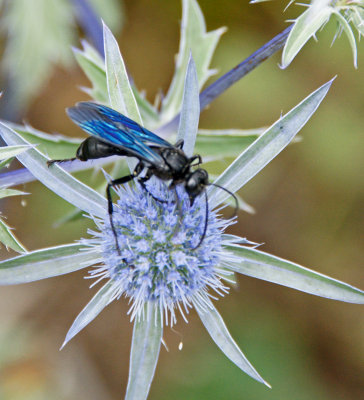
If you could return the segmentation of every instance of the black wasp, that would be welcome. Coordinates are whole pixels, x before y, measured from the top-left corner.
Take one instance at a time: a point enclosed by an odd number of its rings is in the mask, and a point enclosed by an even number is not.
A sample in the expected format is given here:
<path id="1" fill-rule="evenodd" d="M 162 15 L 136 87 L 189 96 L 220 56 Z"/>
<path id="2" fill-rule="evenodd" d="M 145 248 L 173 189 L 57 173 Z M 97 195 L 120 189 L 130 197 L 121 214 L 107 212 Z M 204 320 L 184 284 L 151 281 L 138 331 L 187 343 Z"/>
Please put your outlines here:
<path id="1" fill-rule="evenodd" d="M 192 170 L 191 167 L 199 165 L 202 161 L 200 155 L 189 157 L 182 151 L 183 144 L 182 140 L 173 145 L 140 125 L 131 119 L 108 107 L 90 102 L 79 102 L 73 107 L 66 109 L 67 113 L 71 120 L 81 127 L 86 132 L 92 135 L 81 143 L 76 153 L 76 157 L 62 160 L 48 160 L 48 166 L 55 163 L 78 159 L 84 161 L 116 155 L 121 156 L 135 157 L 139 160 L 132 174 L 113 180 L 107 184 L 106 190 L 111 228 L 115 237 L 116 247 L 119 251 L 116 231 L 112 220 L 113 208 L 111 193 L 111 187 L 124 184 L 136 178 L 146 191 L 145 184 L 153 175 L 164 181 L 171 181 L 169 188 L 174 190 L 177 207 L 181 216 L 181 209 L 175 187 L 179 184 L 183 184 L 192 206 L 196 197 L 205 191 L 207 185 L 214 185 L 208 181 L 208 174 L 206 170 L 199 168 Z M 196 248 L 200 246 L 206 234 L 208 214 L 208 205 L 206 196 L 206 210 L 204 231 Z M 215 185 L 228 192 L 236 199 L 234 195 L 225 188 Z M 140 176 L 143 170 L 147 171 L 144 176 Z M 154 198 L 159 201 L 165 201 Z"/>

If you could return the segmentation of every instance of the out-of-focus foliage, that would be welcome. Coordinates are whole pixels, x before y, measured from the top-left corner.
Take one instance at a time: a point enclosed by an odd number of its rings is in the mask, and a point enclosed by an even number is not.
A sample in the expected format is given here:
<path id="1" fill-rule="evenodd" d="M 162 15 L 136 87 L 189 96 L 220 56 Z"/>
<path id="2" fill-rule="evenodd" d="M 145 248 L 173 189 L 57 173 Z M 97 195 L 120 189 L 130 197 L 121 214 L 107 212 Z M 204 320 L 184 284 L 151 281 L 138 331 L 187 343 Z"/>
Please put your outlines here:
<path id="1" fill-rule="evenodd" d="M 72 11 L 72 4 L 67 0 L 14 0 L 5 2 L 2 21 L 7 37 L 7 42 L 3 59 L 3 67 L 15 90 L 16 101 L 21 108 L 28 102 L 30 98 L 47 80 L 54 64 L 69 66 L 71 62 L 70 44 L 75 40 L 74 31 L 75 20 Z"/>
<path id="2" fill-rule="evenodd" d="M 72 63 L 73 57 L 69 47 L 76 42 L 76 29 L 77 21 L 75 13 L 75 7 L 72 0 L 3 0 L 1 21 L 6 41 L 5 51 L 2 60 L 2 65 L 5 75 L 4 79 L 9 81 L 4 85 L 12 89 L 13 106 L 22 109 L 47 81 L 55 65 L 69 67 Z M 110 21 L 115 30 L 119 28 L 122 21 L 121 8 L 117 0 L 91 0 L 100 18 Z"/>

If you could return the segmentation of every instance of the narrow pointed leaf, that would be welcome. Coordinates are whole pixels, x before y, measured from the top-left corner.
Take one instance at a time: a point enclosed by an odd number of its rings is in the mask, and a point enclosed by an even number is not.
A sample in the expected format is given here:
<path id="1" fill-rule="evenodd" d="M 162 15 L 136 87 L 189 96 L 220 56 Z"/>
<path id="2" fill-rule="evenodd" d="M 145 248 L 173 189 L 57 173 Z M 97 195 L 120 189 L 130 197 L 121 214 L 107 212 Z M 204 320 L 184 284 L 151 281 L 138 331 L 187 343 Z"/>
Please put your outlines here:
<path id="1" fill-rule="evenodd" d="M 0 188 L 0 199 L 13 196 L 23 195 L 27 195 L 28 193 L 17 190 L 4 188 Z"/>
<path id="2" fill-rule="evenodd" d="M 86 40 L 81 40 L 82 50 L 75 48 L 72 49 L 75 51 L 79 50 L 79 52 L 83 54 L 85 58 L 89 59 L 94 64 L 104 71 L 104 76 L 106 77 L 105 68 L 105 61 L 103 57 L 97 49 L 91 44 Z M 106 78 L 105 79 L 105 85 L 106 83 Z"/>
<path id="3" fill-rule="evenodd" d="M 10 157 L 12 158 L 3 159 L 5 160 L 0 161 L 0 170 L 4 168 L 7 168 L 11 163 L 14 159 L 14 157 Z M 0 186 L 2 186 L 1 183 Z"/>
<path id="4" fill-rule="evenodd" d="M 235 193 L 235 198 L 236 196 L 237 202 L 238 210 L 241 210 L 251 214 L 255 214 L 255 210 L 254 207 L 249 204 L 239 195 Z M 227 198 L 226 198 L 224 202 L 226 204 L 235 209 L 236 205 L 236 203 L 235 199 L 231 196 Z M 216 177 L 212 174 L 208 174 L 211 181 L 215 180 Z M 197 154 L 201 154 L 198 151 Z"/>
<path id="5" fill-rule="evenodd" d="M 238 204 L 238 209 L 246 212 L 250 214 L 255 214 L 255 210 L 254 207 L 249 204 L 240 196 L 236 194 L 235 194 Z M 235 209 L 236 205 L 236 204 L 235 200 L 231 197 L 230 197 L 225 200 L 226 201 L 224 202 Z"/>
<path id="6" fill-rule="evenodd" d="M 26 251 L 26 250 L 16 237 L 14 235 L 12 232 L 10 227 L 6 225 L 4 221 L 0 218 L 0 242 L 4 244 L 7 248 L 11 248 L 17 252 L 22 253 Z M 0 278 L 1 276 L 1 269 L 0 271 Z M 1 282 L 1 277 L 0 279 L 0 284 Z"/>
<path id="7" fill-rule="evenodd" d="M 241 264 L 230 267 L 233 271 L 267 281 L 285 286 L 308 293 L 327 298 L 352 303 L 364 304 L 364 291 L 347 284 L 294 263 L 263 252 L 256 249 L 237 246 L 227 246 L 227 248 L 235 254 L 241 257 Z"/>
<path id="8" fill-rule="evenodd" d="M 197 74 L 195 64 L 191 55 L 187 69 L 184 88 L 183 99 L 178 132 L 177 141 L 183 139 L 184 143 L 183 149 L 187 156 L 191 157 L 193 155 L 198 127 L 200 111 L 199 90 Z"/>
<path id="9" fill-rule="evenodd" d="M 358 31 L 359 35 L 359 40 L 361 36 L 364 36 L 364 9 L 356 8 L 352 10 L 349 15 L 350 15 L 353 24 Z"/>
<path id="10" fill-rule="evenodd" d="M 53 226 L 56 228 L 57 228 L 67 223 L 72 222 L 79 220 L 84 217 L 83 216 L 82 211 L 81 211 L 77 209 L 72 209 L 70 212 L 66 213 L 61 217 L 54 222 Z"/>
<path id="11" fill-rule="evenodd" d="M 222 234 L 222 239 L 229 242 L 229 244 L 233 244 L 233 245 L 237 244 L 254 246 L 258 246 L 260 244 L 247 240 L 249 239 L 238 236 L 230 234 Z"/>
<path id="12" fill-rule="evenodd" d="M 79 244 L 69 244 L 35 251 L 7 260 L 0 262 L 0 285 L 10 285 L 31 282 L 65 274 L 79 270 L 98 262 L 98 255 L 95 251 L 91 251 Z"/>
<path id="13" fill-rule="evenodd" d="M 124 62 L 117 41 L 108 27 L 104 23 L 104 38 L 105 62 L 107 85 L 110 103 L 111 107 L 132 119 L 142 125 L 143 124 L 128 76 Z M 136 164 L 135 160 L 128 157 L 127 161 L 130 171 L 134 170 Z"/>
<path id="14" fill-rule="evenodd" d="M 147 398 L 158 360 L 161 342 L 163 334 L 163 330 L 160 313 L 157 305 L 150 302 L 146 304 L 146 315 L 139 320 L 135 319 L 133 335 L 130 360 L 129 377 L 125 400 L 143 400 Z"/>
<path id="15" fill-rule="evenodd" d="M 282 68 L 286 68 L 292 61 L 301 49 L 307 42 L 329 19 L 332 12 L 333 12 L 333 7 L 327 6 L 314 13 L 311 13 L 309 8 L 297 18 L 293 27 L 288 37 L 282 53 Z"/>
<path id="16" fill-rule="evenodd" d="M 316 90 L 284 116 L 282 117 L 269 128 L 234 161 L 220 176 L 215 182 L 234 193 L 242 187 L 262 169 L 288 145 L 294 137 L 307 122 L 316 110 L 326 95 L 332 83 L 331 80 Z M 212 207 L 221 203 L 229 196 L 224 191 L 211 187 L 209 190 L 209 199 Z"/>
<path id="17" fill-rule="evenodd" d="M 42 183 L 61 197 L 80 209 L 92 215 L 100 217 L 104 217 L 106 213 L 107 205 L 106 199 L 89 187 L 77 180 L 57 165 L 53 165 L 49 168 L 46 163 L 48 159 L 35 148 L 32 148 L 24 153 L 18 155 L 19 161 Z M 0 122 L 0 134 L 8 145 L 29 145 L 29 143 L 13 130 Z"/>
<path id="18" fill-rule="evenodd" d="M 0 160 L 4 160 L 15 157 L 16 156 L 21 153 L 30 148 L 30 146 L 22 145 L 18 145 L 16 146 L 8 146 L 0 147 Z"/>
<path id="19" fill-rule="evenodd" d="M 174 75 L 167 94 L 164 99 L 162 105 L 162 113 L 164 120 L 169 120 L 175 116 L 179 111 L 181 106 L 184 82 L 190 53 L 191 52 L 196 64 L 196 67 L 200 88 L 204 85 L 208 78 L 213 75 L 216 71 L 208 69 L 216 47 L 221 36 L 225 32 L 225 28 L 221 28 L 214 31 L 207 32 L 203 14 L 196 0 L 183 0 L 182 4 L 183 12 L 181 26 L 181 35 L 178 55 L 177 55 Z"/>
<path id="20" fill-rule="evenodd" d="M 237 274 L 235 273 L 231 273 L 231 270 L 224 267 L 219 267 L 223 270 L 226 271 L 226 275 L 222 274 L 222 279 L 228 283 L 231 287 L 233 287 L 237 288 L 238 286 Z M 229 273 L 230 271 L 230 275 Z"/>
<path id="21" fill-rule="evenodd" d="M 335 11 L 334 14 L 338 21 L 340 25 L 343 29 L 347 36 L 351 47 L 352 48 L 354 63 L 354 67 L 357 68 L 357 47 L 355 37 L 350 25 L 348 21 L 337 11 Z"/>
<path id="22" fill-rule="evenodd" d="M 253 378 L 269 387 L 270 386 L 259 374 L 241 351 L 236 343 L 231 336 L 221 316 L 211 302 L 209 302 L 208 309 L 204 310 L 199 306 L 195 306 L 201 320 L 211 337 L 217 345 L 229 359 L 243 371 Z"/>
<path id="23" fill-rule="evenodd" d="M 103 103 L 108 104 L 109 100 L 107 89 L 107 85 L 105 67 L 104 63 L 101 58 L 97 53 L 95 56 L 95 51 L 87 42 L 83 42 L 83 50 L 77 49 L 73 49 L 76 60 L 83 71 L 92 84 L 92 87 L 87 90 L 93 99 L 99 102 Z"/>
<path id="24" fill-rule="evenodd" d="M 102 287 L 85 307 L 77 317 L 73 323 L 67 334 L 64 342 L 62 345 L 61 349 L 76 335 L 94 319 L 95 319 L 100 312 L 113 300 L 113 295 L 115 291 L 115 286 L 113 281 L 110 281 Z"/>
<path id="25" fill-rule="evenodd" d="M 135 98 L 129 80 L 123 59 L 121 55 L 117 41 L 108 27 L 104 23 L 104 38 L 105 58 L 107 85 L 111 107 L 124 114 L 142 125 L 142 122 Z"/>
<path id="26" fill-rule="evenodd" d="M 36 145 L 37 150 L 38 150 L 49 157 L 55 159 L 61 159 L 73 157 L 75 155 L 76 151 L 80 144 L 84 139 L 78 138 L 80 139 L 72 138 L 58 134 L 49 134 L 36 129 L 28 125 L 22 125 L 6 121 L 5 125 L 17 132 L 21 137 L 29 143 Z"/>

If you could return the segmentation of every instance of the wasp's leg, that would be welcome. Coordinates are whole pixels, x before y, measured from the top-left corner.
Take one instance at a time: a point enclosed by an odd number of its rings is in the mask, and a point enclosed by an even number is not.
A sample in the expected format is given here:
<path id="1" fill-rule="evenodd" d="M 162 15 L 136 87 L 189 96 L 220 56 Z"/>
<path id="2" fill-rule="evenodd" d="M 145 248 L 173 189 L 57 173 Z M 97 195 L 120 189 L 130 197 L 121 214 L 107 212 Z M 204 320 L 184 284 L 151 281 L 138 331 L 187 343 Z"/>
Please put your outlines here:
<path id="1" fill-rule="evenodd" d="M 144 190 L 155 200 L 161 203 L 168 203 L 168 200 L 164 200 L 157 197 L 152 194 L 148 189 L 145 184 L 146 181 L 149 181 L 147 180 L 151 178 L 149 177 L 150 178 L 144 177 L 143 178 L 139 178 L 138 181 L 141 185 Z"/>
<path id="2" fill-rule="evenodd" d="M 181 139 L 176 142 L 175 147 L 176 147 L 182 150 L 184 144 L 184 140 L 182 139 Z"/>
<path id="3" fill-rule="evenodd" d="M 108 209 L 110 216 L 113 212 L 113 206 L 111 194 L 111 188 L 120 185 L 127 183 L 138 177 L 138 176 L 142 171 L 144 167 L 143 162 L 139 161 L 134 170 L 132 174 L 113 180 L 107 184 L 106 192 L 107 196 L 108 204 Z"/>
<path id="4" fill-rule="evenodd" d="M 146 177 L 139 178 L 138 181 L 144 190 L 155 200 L 161 203 L 166 203 L 169 201 L 161 199 L 153 195 L 148 189 L 145 184 L 150 178 L 151 177 L 144 176 Z"/>
<path id="5" fill-rule="evenodd" d="M 155 200 L 162 203 L 168 203 L 168 201 L 166 200 L 160 199 L 153 195 L 148 189 L 145 184 L 152 176 L 152 174 L 148 171 L 146 175 L 146 176 L 138 178 L 138 181 L 144 190 Z"/>
<path id="6" fill-rule="evenodd" d="M 107 184 L 106 192 L 108 204 L 108 211 L 110 223 L 111 228 L 115 239 L 115 243 L 118 254 L 120 255 L 120 250 L 117 239 L 117 235 L 112 216 L 113 214 L 113 205 L 111 193 L 111 188 L 120 185 L 124 184 L 131 181 L 136 178 L 143 168 L 143 164 L 142 163 L 138 163 L 133 173 L 124 177 L 113 180 Z"/>
<path id="7" fill-rule="evenodd" d="M 49 167 L 55 163 L 61 163 L 71 161 L 73 161 L 77 159 L 76 157 L 72 157 L 74 158 L 65 159 L 49 160 L 47 162 L 47 166 Z"/>
<path id="8" fill-rule="evenodd" d="M 170 186 L 169 187 L 170 190 L 173 190 L 174 195 L 175 199 L 176 209 L 178 216 L 178 220 L 174 229 L 172 233 L 171 237 L 174 237 L 178 233 L 180 229 L 182 224 L 183 216 L 182 204 L 179 200 L 178 194 L 176 189 L 176 185 L 172 182 Z"/>
<path id="9" fill-rule="evenodd" d="M 195 155 L 190 158 L 189 157 L 189 162 L 190 166 L 197 166 L 201 164 L 202 163 L 202 159 L 200 155 Z M 199 160 L 197 162 L 197 164 L 192 165 L 192 164 L 195 160 Z"/>

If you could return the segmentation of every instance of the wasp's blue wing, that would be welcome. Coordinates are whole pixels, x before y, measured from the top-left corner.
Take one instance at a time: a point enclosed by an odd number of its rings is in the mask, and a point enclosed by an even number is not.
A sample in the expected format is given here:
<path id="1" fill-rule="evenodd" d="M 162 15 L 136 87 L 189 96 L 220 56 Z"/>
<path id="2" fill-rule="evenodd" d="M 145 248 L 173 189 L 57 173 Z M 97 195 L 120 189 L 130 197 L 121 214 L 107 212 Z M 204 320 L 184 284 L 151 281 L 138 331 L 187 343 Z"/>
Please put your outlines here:
<path id="1" fill-rule="evenodd" d="M 150 146 L 167 147 L 173 146 L 170 143 L 140 125 L 136 122 L 120 113 L 106 106 L 90 102 L 79 102 L 76 107 L 84 107 L 89 110 L 93 110 L 111 121 L 120 128 L 126 128 L 136 134 L 141 141 Z"/>
<path id="2" fill-rule="evenodd" d="M 163 158 L 155 151 L 150 147 L 171 147 L 171 144 L 143 127 L 134 121 L 108 107 L 90 102 L 80 102 L 74 107 L 68 108 L 67 112 L 70 118 L 85 131 L 124 150 L 132 156 L 142 159 L 152 164 L 157 164 L 164 163 Z"/>

